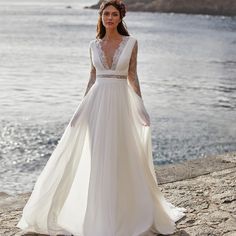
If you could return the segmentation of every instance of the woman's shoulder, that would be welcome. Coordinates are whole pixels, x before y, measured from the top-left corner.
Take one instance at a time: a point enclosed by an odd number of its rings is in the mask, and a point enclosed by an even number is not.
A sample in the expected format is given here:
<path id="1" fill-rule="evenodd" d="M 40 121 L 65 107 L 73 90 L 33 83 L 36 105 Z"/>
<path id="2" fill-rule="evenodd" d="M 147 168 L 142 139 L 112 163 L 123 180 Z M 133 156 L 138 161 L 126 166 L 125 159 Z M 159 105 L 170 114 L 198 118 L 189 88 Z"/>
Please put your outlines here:
<path id="1" fill-rule="evenodd" d="M 138 39 L 135 37 L 131 35 L 129 36 L 128 36 L 132 45 L 133 45 L 133 49 L 134 48 L 138 46 Z"/>
<path id="2" fill-rule="evenodd" d="M 89 47 L 91 47 L 97 40 L 98 39 L 93 39 L 89 41 Z"/>
<path id="3" fill-rule="evenodd" d="M 137 41 L 137 38 L 132 35 L 129 35 L 128 37 L 135 41 Z"/>
<path id="4" fill-rule="evenodd" d="M 99 43 L 100 39 L 95 38 L 95 39 L 90 40 L 89 43 L 89 48 L 90 48 L 94 47 L 92 46 Z"/>
<path id="5" fill-rule="evenodd" d="M 129 38 L 131 42 L 132 40 L 133 44 L 137 44 L 138 42 L 137 38 L 131 35 L 130 35 L 126 37 L 130 37 Z"/>

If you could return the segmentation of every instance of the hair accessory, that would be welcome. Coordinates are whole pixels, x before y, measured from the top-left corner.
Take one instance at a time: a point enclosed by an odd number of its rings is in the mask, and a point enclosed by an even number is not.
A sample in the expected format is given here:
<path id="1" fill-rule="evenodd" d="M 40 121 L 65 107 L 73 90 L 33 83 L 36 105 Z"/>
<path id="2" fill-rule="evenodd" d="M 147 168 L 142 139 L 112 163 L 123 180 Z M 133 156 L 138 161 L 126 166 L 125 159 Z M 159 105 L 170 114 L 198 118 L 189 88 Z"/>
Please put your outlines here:
<path id="1" fill-rule="evenodd" d="M 126 14 L 126 5 L 124 4 L 122 0 L 117 0 L 115 1 L 119 4 L 122 17 L 124 17 Z"/>
<path id="2" fill-rule="evenodd" d="M 121 18 L 125 17 L 127 9 L 126 10 L 126 6 L 122 0 L 105 0 L 105 2 L 104 0 L 100 6 L 99 13 L 100 14 L 101 14 L 105 7 L 109 5 L 115 5 L 115 7 L 119 9 L 121 16 Z"/>

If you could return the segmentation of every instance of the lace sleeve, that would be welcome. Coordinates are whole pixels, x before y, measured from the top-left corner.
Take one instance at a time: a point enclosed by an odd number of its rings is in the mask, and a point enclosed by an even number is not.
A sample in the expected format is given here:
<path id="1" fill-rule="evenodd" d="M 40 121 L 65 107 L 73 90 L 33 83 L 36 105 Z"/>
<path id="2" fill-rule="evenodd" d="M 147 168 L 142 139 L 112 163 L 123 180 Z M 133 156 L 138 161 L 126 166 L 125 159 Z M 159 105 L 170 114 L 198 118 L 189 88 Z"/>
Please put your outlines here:
<path id="1" fill-rule="evenodd" d="M 145 126 L 150 126 L 150 118 L 148 113 L 144 105 L 144 104 L 141 93 L 138 76 L 137 73 L 137 60 L 138 48 L 138 44 L 137 39 L 133 48 L 129 65 L 128 76 L 128 80 L 130 84 L 135 92 L 141 99 L 140 101 L 138 98 L 137 107 L 138 116 L 139 118 L 141 123 Z"/>
<path id="2" fill-rule="evenodd" d="M 85 97 L 86 95 L 92 86 L 95 82 L 96 78 L 96 69 L 93 64 L 92 60 L 92 56 L 91 47 L 89 47 L 90 61 L 90 74 L 89 81 L 87 85 L 86 91 L 84 95 Z"/>
<path id="3" fill-rule="evenodd" d="M 130 84 L 136 93 L 142 98 L 139 82 L 138 76 L 137 73 L 137 62 L 138 46 L 137 39 L 134 46 L 134 47 L 132 51 L 131 57 L 129 65 L 128 75 L 128 79 Z"/>

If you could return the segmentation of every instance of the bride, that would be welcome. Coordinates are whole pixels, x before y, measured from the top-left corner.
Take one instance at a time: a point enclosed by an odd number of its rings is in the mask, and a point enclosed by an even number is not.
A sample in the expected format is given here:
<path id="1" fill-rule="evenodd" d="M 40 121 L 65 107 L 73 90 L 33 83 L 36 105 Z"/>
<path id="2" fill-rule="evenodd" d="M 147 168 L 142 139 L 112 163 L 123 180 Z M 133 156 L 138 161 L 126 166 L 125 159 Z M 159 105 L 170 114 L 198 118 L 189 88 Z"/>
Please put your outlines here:
<path id="1" fill-rule="evenodd" d="M 123 22 L 126 11 L 125 5 L 121 1 L 111 0 L 102 2 L 100 7 L 96 39 L 91 41 L 89 46 L 91 62 L 91 68 L 90 77 L 84 98 L 78 106 L 56 147 L 37 180 L 30 197 L 23 210 L 23 214 L 17 226 L 26 232 L 33 232 L 52 235 L 99 236 L 134 236 L 164 234 L 172 234 L 175 230 L 175 222 L 185 216 L 185 208 L 175 206 L 166 200 L 158 187 L 153 164 L 150 119 L 143 102 L 137 74 L 137 58 L 138 42 L 134 37 L 130 36 Z"/>

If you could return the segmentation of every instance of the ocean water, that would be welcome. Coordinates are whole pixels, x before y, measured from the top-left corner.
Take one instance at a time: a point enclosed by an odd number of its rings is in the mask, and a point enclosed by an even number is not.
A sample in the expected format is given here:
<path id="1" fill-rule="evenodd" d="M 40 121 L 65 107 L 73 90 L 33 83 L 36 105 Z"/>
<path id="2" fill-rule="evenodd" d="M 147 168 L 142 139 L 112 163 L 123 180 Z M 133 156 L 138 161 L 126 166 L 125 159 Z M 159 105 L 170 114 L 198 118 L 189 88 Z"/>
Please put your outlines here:
<path id="1" fill-rule="evenodd" d="M 38 176 L 56 145 L 75 110 L 83 97 L 89 76 L 89 60 L 88 45 L 90 40 L 94 39 L 96 32 L 97 10 L 83 9 L 85 5 L 93 4 L 97 1 L 68 1 L 64 0 L 42 1 L 31 0 L 25 1 L 16 0 L 8 1 L 0 0 L 0 128 L 1 132 L 0 141 L 0 182 L 1 190 L 10 193 L 18 193 L 30 191 Z M 236 18 L 230 17 L 176 14 L 128 12 L 125 21 L 131 34 L 138 39 L 139 44 L 138 65 L 138 73 L 145 104 L 151 118 L 154 163 L 160 165 L 180 162 L 190 159 L 229 152 L 236 151 Z"/>

